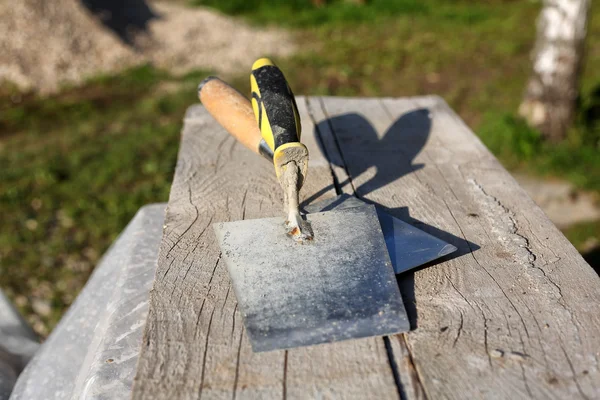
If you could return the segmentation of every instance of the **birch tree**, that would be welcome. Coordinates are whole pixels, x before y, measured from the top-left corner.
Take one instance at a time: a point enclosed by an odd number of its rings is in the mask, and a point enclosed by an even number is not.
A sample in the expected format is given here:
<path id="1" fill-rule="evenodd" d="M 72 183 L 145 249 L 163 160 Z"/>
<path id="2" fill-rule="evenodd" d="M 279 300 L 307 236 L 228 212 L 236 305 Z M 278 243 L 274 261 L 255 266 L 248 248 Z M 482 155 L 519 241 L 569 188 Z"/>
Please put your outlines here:
<path id="1" fill-rule="evenodd" d="M 588 14 L 591 0 L 545 0 L 541 13 L 538 19 L 537 37 L 532 56 L 533 60 L 533 72 L 527 86 L 523 101 L 518 112 L 533 126 L 540 130 L 545 138 L 551 141 L 559 141 L 565 138 L 568 129 L 573 120 L 578 92 L 579 78 L 583 56 Z"/>

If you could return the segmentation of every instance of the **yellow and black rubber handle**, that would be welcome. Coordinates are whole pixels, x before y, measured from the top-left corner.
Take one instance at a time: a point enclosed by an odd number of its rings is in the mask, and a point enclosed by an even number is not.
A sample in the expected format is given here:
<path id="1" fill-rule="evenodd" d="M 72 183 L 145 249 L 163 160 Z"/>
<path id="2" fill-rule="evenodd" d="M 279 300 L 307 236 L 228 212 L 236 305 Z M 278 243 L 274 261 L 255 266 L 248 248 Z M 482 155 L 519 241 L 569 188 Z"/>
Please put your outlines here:
<path id="1" fill-rule="evenodd" d="M 299 186 L 301 186 L 306 175 L 308 163 L 308 149 L 300 142 L 301 134 L 301 126 L 299 114 L 294 96 L 281 70 L 269 58 L 261 58 L 253 64 L 250 78 L 252 95 L 252 106 L 262 137 L 274 154 L 273 159 L 277 177 L 281 175 L 282 170 L 290 161 L 294 161 L 300 170 L 301 176 Z"/>
<path id="2" fill-rule="evenodd" d="M 217 77 L 209 76 L 198 86 L 198 95 L 200 100 L 209 113 L 233 136 L 245 146 L 254 152 L 263 156 L 268 160 L 273 162 L 273 151 L 261 137 L 261 132 L 257 125 L 250 101 L 235 89 Z"/>

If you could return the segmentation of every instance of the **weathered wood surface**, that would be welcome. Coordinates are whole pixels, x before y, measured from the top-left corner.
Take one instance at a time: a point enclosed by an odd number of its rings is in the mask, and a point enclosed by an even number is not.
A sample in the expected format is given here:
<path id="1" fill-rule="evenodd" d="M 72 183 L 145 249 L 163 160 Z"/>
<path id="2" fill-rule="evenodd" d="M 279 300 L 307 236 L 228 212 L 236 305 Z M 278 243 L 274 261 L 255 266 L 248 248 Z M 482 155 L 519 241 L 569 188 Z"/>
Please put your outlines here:
<path id="1" fill-rule="evenodd" d="M 270 353 L 252 354 L 211 226 L 213 222 L 280 215 L 282 197 L 270 165 L 235 142 L 198 106 L 191 107 L 186 117 L 178 163 L 171 193 L 148 319 L 132 398 L 136 399 L 241 398 L 531 398 L 600 398 L 600 279 L 562 235 L 457 116 L 437 96 L 405 99 L 298 98 L 303 127 L 303 140 L 311 150 L 311 165 L 303 198 L 313 201 L 344 190 L 383 206 L 393 214 L 457 246 L 459 251 L 444 261 L 399 278 L 413 327 L 410 333 L 387 338 L 371 338 Z"/>

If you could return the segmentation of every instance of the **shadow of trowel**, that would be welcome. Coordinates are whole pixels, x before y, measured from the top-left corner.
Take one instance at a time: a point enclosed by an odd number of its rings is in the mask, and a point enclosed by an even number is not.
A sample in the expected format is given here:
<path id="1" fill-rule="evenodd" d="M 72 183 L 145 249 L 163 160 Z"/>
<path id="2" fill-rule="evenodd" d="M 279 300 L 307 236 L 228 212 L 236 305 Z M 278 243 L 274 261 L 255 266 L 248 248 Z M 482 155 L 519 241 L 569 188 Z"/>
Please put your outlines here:
<path id="1" fill-rule="evenodd" d="M 480 246 L 411 217 L 407 207 L 390 208 L 363 197 L 382 188 L 406 175 L 423 168 L 424 164 L 414 163 L 414 159 L 426 144 L 431 130 L 430 110 L 422 108 L 405 113 L 393 122 L 381 138 L 367 119 L 356 113 L 344 114 L 327 119 L 319 123 L 314 131 L 318 138 L 327 132 L 333 135 L 338 157 L 331 157 L 332 149 L 320 148 L 331 164 L 345 169 L 349 178 L 343 182 L 335 182 L 339 194 L 346 185 L 351 185 L 356 196 L 341 195 L 334 198 L 305 206 L 306 212 L 327 211 L 367 203 L 375 205 L 396 275 L 412 330 L 417 327 L 417 317 L 414 278 L 415 269 L 421 269 L 476 251 Z M 370 179 L 359 184 L 351 180 L 374 168 L 376 172 Z M 304 204 L 309 204 L 312 199 L 308 199 Z"/>

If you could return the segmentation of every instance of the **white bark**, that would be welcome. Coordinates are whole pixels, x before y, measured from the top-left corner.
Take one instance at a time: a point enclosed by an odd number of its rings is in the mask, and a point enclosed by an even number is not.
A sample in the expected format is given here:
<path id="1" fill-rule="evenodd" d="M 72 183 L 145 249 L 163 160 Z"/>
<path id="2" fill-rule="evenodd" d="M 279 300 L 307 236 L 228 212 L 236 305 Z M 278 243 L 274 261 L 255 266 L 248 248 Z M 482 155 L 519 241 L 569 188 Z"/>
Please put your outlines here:
<path id="1" fill-rule="evenodd" d="M 564 138 L 573 118 L 578 89 L 580 67 L 582 63 L 588 11 L 592 0 L 546 0 L 538 21 L 538 28 L 536 44 L 533 53 L 533 74 L 529 81 L 523 102 L 520 107 L 519 112 L 528 120 L 530 124 L 539 129 L 546 138 L 556 141 Z"/>

